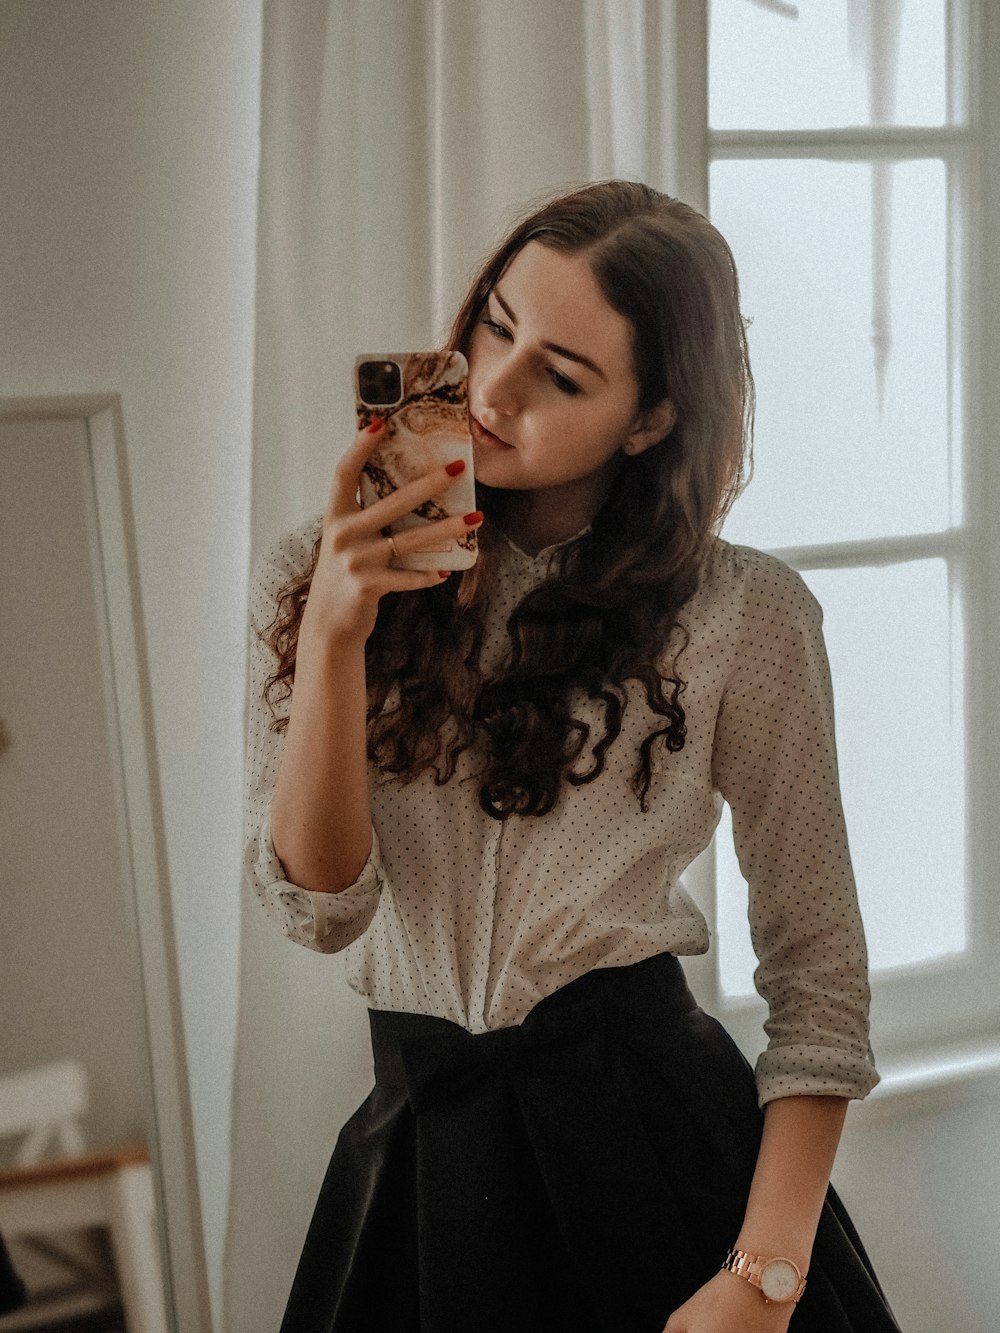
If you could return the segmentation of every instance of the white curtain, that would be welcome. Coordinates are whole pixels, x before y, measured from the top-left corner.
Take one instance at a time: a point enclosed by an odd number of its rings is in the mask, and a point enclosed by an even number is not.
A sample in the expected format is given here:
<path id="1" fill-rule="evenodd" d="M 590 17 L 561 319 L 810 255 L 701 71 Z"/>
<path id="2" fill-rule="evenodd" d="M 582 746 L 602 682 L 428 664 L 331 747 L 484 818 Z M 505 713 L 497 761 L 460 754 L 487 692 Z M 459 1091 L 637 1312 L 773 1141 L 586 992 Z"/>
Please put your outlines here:
<path id="1" fill-rule="evenodd" d="M 669 68 L 678 27 L 705 6 L 688 0 L 334 0 L 265 0 L 253 486 L 253 551 L 323 507 L 336 458 L 352 436 L 351 365 L 358 351 L 433 345 L 443 336 L 478 261 L 520 212 L 554 189 L 612 175 L 639 177 L 699 204 L 702 140 L 683 133 L 686 116 L 697 126 L 700 81 L 684 97 Z M 225 1269 L 225 1327 L 233 1333 L 271 1333 L 277 1328 L 309 1216 L 339 1127 L 369 1091 L 371 1066 L 364 1005 L 346 986 L 341 959 L 311 953 L 286 942 L 244 895 L 229 1227 Z"/>

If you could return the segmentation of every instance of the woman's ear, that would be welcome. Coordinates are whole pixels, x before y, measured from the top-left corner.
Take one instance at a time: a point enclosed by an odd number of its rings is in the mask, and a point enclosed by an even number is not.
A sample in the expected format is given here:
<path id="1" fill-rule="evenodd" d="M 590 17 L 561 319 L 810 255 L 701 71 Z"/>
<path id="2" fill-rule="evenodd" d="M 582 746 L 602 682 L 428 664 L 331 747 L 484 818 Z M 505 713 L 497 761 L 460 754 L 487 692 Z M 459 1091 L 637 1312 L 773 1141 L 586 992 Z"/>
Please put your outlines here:
<path id="1" fill-rule="evenodd" d="M 652 446 L 658 443 L 670 433 L 676 423 L 677 413 L 674 403 L 669 399 L 664 399 L 657 405 L 640 414 L 622 447 L 624 453 L 634 456 L 640 454 Z"/>

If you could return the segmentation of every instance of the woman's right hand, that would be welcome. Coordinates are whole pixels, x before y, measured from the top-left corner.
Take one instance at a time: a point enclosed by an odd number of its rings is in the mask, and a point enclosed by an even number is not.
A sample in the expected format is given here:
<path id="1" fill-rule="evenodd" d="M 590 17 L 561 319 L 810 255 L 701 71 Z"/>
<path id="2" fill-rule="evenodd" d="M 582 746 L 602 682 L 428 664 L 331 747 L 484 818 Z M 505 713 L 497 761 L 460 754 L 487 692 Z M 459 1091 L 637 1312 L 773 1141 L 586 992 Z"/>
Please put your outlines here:
<path id="1" fill-rule="evenodd" d="M 394 568 L 392 547 L 382 530 L 431 498 L 448 490 L 464 470 L 453 464 L 439 466 L 364 509 L 357 500 L 362 467 L 379 444 L 384 426 L 360 432 L 337 465 L 323 522 L 322 543 L 299 633 L 341 643 L 365 641 L 374 629 L 379 599 L 388 592 L 415 591 L 438 585 L 449 571 L 418 571 Z M 435 548 L 480 526 L 482 515 L 448 517 L 395 535 L 395 546 L 400 555 Z"/>

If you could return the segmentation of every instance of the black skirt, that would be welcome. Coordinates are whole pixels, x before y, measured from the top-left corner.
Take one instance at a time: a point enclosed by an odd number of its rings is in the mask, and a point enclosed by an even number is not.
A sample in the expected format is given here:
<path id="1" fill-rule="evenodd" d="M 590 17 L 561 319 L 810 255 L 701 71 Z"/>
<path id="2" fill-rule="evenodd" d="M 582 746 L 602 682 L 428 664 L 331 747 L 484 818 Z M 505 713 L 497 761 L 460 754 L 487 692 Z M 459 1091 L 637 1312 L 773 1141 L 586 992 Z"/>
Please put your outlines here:
<path id="1" fill-rule="evenodd" d="M 632 966 L 594 970 L 538 1003 L 521 1025 L 476 1035 L 442 1018 L 371 1010 L 376 1087 L 340 1135 L 314 1211 L 280 1333 L 652 1333 L 661 1333 L 670 1314 L 716 1273 L 741 1224 L 763 1125 L 752 1070 L 726 1031 L 697 1006 L 675 956 L 662 955 Z M 854 1228 L 832 1187 L 822 1214 L 804 1294 L 790 1323 L 794 1333 L 898 1333 L 898 1328 Z"/>

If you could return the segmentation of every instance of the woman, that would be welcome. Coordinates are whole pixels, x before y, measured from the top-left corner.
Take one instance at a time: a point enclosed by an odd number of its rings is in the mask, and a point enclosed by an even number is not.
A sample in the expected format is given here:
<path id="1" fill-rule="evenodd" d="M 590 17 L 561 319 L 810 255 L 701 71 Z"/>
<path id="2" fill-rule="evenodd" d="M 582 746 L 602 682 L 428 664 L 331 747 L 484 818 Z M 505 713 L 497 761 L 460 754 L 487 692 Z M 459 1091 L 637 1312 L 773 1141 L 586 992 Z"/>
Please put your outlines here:
<path id="1" fill-rule="evenodd" d="M 450 344 L 466 352 L 479 511 L 394 538 L 404 553 L 480 526 L 480 563 L 462 576 L 397 570 L 385 526 L 453 483 L 445 466 L 363 511 L 357 504 L 358 477 L 380 426 L 359 435 L 338 466 L 325 516 L 275 545 L 254 579 L 254 706 L 249 735 L 247 872 L 263 904 L 293 940 L 322 951 L 348 949 L 350 982 L 370 1003 L 377 1087 L 340 1136 L 322 1189 L 282 1326 L 285 1332 L 378 1329 L 736 1333 L 897 1328 L 848 1218 L 827 1185 L 848 1099 L 865 1096 L 877 1080 L 868 1043 L 866 956 L 838 794 L 829 683 L 818 608 L 799 577 L 775 559 L 720 541 L 716 530 L 742 483 L 752 427 L 753 393 L 735 267 L 725 240 L 691 208 L 636 183 L 604 182 L 552 201 L 518 226 L 483 267 L 456 319 Z M 706 951 L 708 928 L 678 878 L 711 838 L 724 800 L 730 802 L 769 1018 L 769 1045 L 752 1072 L 726 1034 L 693 1003 L 676 956 Z"/>

